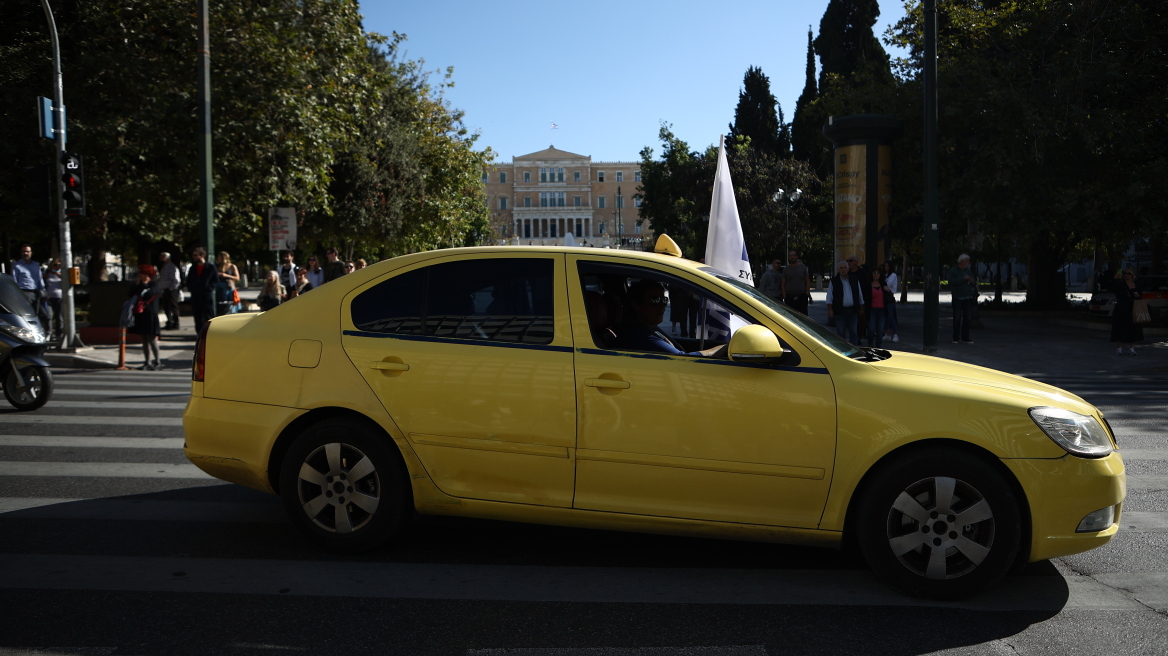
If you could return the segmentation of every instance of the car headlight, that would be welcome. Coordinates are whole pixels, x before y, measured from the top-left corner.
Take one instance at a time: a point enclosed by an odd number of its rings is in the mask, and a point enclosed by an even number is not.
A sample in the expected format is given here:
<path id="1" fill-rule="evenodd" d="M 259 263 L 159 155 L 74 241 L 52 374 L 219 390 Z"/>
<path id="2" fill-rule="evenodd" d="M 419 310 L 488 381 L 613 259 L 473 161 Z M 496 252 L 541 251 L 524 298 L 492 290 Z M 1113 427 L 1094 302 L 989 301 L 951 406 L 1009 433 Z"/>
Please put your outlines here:
<path id="1" fill-rule="evenodd" d="M 1049 437 L 1070 454 L 1082 457 L 1093 458 L 1105 457 L 1113 451 L 1111 440 L 1106 431 L 1094 417 L 1052 407 L 1036 407 L 1028 409 L 1029 414 L 1034 421 Z"/>
<path id="2" fill-rule="evenodd" d="M 46 341 L 46 337 L 41 331 L 32 329 L 25 327 L 6 324 L 0 324 L 0 329 L 12 336 L 23 341 L 31 343 L 41 343 Z"/>

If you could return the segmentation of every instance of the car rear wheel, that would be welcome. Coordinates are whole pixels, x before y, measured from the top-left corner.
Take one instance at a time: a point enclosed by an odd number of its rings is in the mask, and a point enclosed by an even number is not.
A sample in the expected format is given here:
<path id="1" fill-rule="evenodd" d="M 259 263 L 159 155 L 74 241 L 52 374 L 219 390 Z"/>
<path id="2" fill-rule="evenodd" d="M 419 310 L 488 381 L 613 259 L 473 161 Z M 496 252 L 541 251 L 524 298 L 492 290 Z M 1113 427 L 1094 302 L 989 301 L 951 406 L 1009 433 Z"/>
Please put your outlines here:
<path id="1" fill-rule="evenodd" d="M 865 488 L 856 515 L 857 538 L 863 554 L 874 571 L 893 586 L 911 595 L 941 599 L 957 599 L 967 597 L 999 580 L 1011 568 L 1017 555 L 1022 530 L 1017 499 L 1001 474 L 988 463 L 971 454 L 953 450 L 934 449 L 909 455 L 880 470 Z"/>
<path id="2" fill-rule="evenodd" d="M 412 501 L 407 474 L 402 458 L 388 438 L 376 435 L 361 422 L 345 419 L 333 419 L 310 426 L 291 446 L 282 466 L 280 489 L 286 510 L 294 524 L 315 542 L 329 549 L 344 552 L 361 552 L 379 547 L 401 532 L 412 515 Z"/>

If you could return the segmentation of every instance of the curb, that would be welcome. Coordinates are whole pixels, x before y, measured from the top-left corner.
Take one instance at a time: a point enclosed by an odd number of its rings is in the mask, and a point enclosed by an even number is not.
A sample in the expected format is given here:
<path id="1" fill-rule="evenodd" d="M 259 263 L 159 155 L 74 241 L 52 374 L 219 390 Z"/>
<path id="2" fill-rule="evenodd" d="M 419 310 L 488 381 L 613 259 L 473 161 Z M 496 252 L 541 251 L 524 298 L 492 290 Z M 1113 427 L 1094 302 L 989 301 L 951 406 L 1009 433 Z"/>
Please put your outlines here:
<path id="1" fill-rule="evenodd" d="M 1057 325 L 1076 328 L 1084 328 L 1099 331 L 1110 331 L 1112 326 L 1108 323 L 1099 323 L 1086 321 L 1067 319 L 1051 319 L 1047 322 Z M 1168 336 L 1168 328 L 1144 326 L 1143 330 L 1144 336 Z"/>
<path id="2" fill-rule="evenodd" d="M 107 361 L 76 354 L 56 353 L 46 353 L 43 358 L 49 363 L 52 368 L 108 369 L 114 369 L 118 365 Z"/>

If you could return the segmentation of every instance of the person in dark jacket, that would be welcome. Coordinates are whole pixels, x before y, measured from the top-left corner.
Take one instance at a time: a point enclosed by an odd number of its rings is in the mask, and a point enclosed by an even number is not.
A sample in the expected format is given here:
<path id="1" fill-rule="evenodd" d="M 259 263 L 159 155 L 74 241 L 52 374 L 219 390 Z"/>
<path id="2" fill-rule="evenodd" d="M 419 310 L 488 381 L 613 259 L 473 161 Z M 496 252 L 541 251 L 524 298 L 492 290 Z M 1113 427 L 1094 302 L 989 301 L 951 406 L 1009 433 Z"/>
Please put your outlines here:
<path id="1" fill-rule="evenodd" d="M 848 261 L 840 261 L 837 266 L 837 274 L 831 279 L 828 289 L 827 301 L 828 316 L 834 318 L 837 334 L 848 342 L 860 346 L 860 339 L 857 331 L 864 305 L 864 296 L 859 278 L 851 273 Z"/>
<path id="2" fill-rule="evenodd" d="M 137 370 L 155 370 L 161 368 L 158 344 L 161 328 L 159 318 L 161 290 L 155 267 L 147 263 L 139 266 L 138 283 L 130 290 L 129 295 L 137 298 L 132 315 L 134 322 L 126 331 L 141 336 L 144 362 Z"/>
<path id="3" fill-rule="evenodd" d="M 1134 270 L 1130 268 L 1125 271 L 1121 269 L 1117 271 L 1117 277 L 1111 281 L 1110 289 L 1116 297 L 1112 318 L 1111 340 L 1117 344 L 1116 355 L 1124 355 L 1123 346 L 1125 342 L 1128 346 L 1127 355 L 1136 355 L 1133 343 L 1144 340 L 1142 326 L 1133 322 L 1133 309 L 1134 301 L 1140 298 L 1140 292 L 1136 290 Z"/>
<path id="4" fill-rule="evenodd" d="M 970 263 L 970 256 L 962 253 L 958 258 L 956 266 L 949 271 L 948 281 L 953 311 L 953 323 L 952 342 L 972 344 L 970 329 L 973 307 L 976 303 L 976 290 L 974 277 L 969 269 Z"/>
<path id="5" fill-rule="evenodd" d="M 187 274 L 186 285 L 191 295 L 191 305 L 194 318 L 196 333 L 201 331 L 205 323 L 215 316 L 215 292 L 219 278 L 216 267 L 207 261 L 207 250 L 202 247 L 196 247 L 192 252 L 192 264 Z"/>

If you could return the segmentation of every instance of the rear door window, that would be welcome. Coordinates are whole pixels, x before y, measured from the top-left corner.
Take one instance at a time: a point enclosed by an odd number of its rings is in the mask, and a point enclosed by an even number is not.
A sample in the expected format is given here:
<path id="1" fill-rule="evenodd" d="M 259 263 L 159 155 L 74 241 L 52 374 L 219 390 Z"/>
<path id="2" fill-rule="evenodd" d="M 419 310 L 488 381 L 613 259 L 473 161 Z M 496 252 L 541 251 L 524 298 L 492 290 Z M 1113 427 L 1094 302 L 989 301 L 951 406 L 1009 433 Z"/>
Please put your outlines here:
<path id="1" fill-rule="evenodd" d="M 550 344 L 553 338 L 554 303 L 553 296 L 554 262 L 551 258 L 480 258 L 443 263 L 421 268 L 389 279 L 360 294 L 351 305 L 352 321 L 359 331 L 534 344 Z"/>

